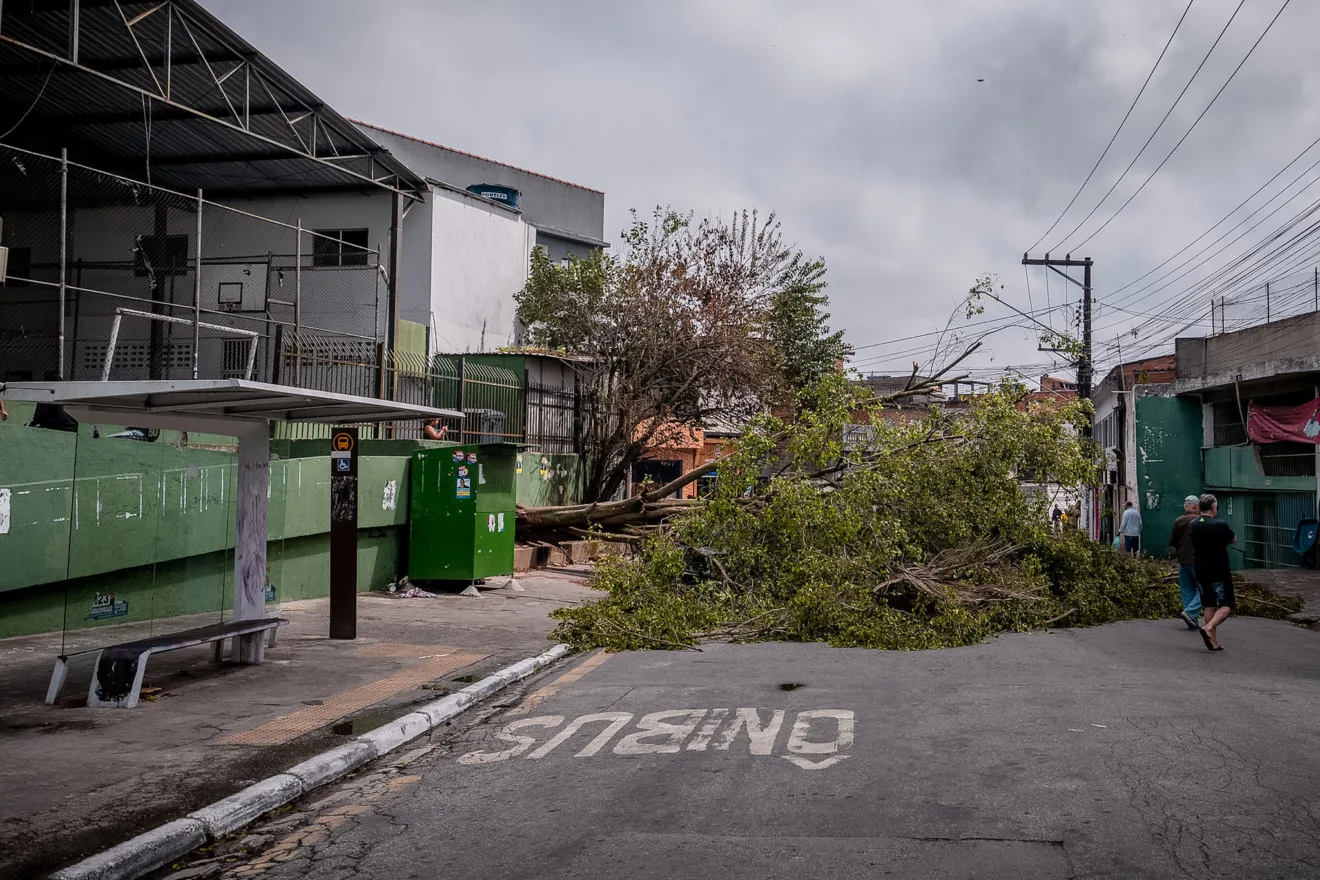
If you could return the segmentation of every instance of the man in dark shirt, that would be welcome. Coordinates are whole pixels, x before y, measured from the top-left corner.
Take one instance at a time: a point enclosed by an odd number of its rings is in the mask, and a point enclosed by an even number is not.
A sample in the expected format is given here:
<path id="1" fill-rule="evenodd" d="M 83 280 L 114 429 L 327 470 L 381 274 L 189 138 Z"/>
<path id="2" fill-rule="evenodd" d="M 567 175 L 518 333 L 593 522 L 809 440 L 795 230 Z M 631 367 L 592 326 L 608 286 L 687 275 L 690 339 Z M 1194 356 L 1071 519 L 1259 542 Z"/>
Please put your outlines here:
<path id="1" fill-rule="evenodd" d="M 1236 535 L 1227 523 L 1217 518 L 1217 498 L 1211 494 L 1202 494 L 1199 499 L 1199 515 L 1188 529 L 1193 550 L 1195 571 L 1204 608 L 1204 623 L 1199 632 L 1208 649 L 1213 651 L 1224 650 L 1217 640 L 1217 628 L 1230 616 L 1236 604 L 1227 548 L 1236 541 Z"/>
<path id="2" fill-rule="evenodd" d="M 1195 560 L 1189 532 L 1190 526 L 1199 516 L 1199 496 L 1191 495 L 1184 499 L 1184 513 L 1174 522 L 1169 541 L 1170 553 L 1177 558 L 1180 593 L 1183 609 L 1180 616 L 1190 630 L 1196 630 L 1200 627 L 1197 622 L 1202 608 L 1199 586 L 1195 573 Z"/>

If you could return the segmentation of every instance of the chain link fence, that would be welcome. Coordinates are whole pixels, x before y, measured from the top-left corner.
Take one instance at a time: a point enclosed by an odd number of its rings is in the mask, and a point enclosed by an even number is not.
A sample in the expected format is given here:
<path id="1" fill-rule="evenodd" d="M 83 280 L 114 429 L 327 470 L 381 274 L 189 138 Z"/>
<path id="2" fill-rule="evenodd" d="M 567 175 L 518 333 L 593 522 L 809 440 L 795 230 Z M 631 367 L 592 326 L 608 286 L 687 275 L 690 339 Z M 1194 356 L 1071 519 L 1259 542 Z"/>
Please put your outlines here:
<path id="1" fill-rule="evenodd" d="M 1252 286 L 1224 296 L 1212 296 L 1213 332 L 1217 334 L 1236 331 L 1277 320 L 1320 311 L 1320 268 L 1311 268 L 1264 281 L 1257 282 Z"/>
<path id="2" fill-rule="evenodd" d="M 203 193 L 182 194 L 49 156 L 0 145 L 1 245 L 8 248 L 8 264 L 0 290 L 0 381 L 241 379 L 464 411 L 447 426 L 447 438 L 466 442 L 522 442 L 526 428 L 526 394 L 522 377 L 513 371 L 457 356 L 390 350 L 386 345 L 388 279 L 366 229 L 305 229 L 300 222 L 281 222 L 205 198 Z M 420 421 L 371 427 L 366 436 L 422 438 Z M 294 440 L 329 436 L 325 425 L 282 426 L 278 435 Z"/>
<path id="3" fill-rule="evenodd" d="M 380 394 L 386 289 L 378 251 L 367 246 L 365 230 L 308 230 L 205 199 L 202 193 L 184 195 L 52 157 L 0 145 L 0 192 L 6 193 L 0 242 L 10 250 L 0 299 L 0 378 L 15 380 L 118 380 L 239 378 L 374 397 Z M 257 349 L 249 376 L 248 364 L 253 338 Z M 375 377 L 362 378 L 362 362 Z"/>

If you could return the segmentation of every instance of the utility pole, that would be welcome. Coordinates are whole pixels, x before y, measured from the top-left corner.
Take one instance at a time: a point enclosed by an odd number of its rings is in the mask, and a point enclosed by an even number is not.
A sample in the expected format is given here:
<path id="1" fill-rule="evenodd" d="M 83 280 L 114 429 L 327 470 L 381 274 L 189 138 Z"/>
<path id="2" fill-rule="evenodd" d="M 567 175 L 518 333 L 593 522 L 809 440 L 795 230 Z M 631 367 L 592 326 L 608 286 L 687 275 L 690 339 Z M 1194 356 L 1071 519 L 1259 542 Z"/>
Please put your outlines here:
<path id="1" fill-rule="evenodd" d="M 1092 273 L 1093 261 L 1090 257 L 1074 260 L 1069 253 L 1064 259 L 1052 258 L 1048 253 L 1042 258 L 1031 258 L 1025 253 L 1022 262 L 1024 266 L 1039 265 L 1057 273 L 1083 290 L 1082 340 L 1082 352 L 1076 364 L 1079 399 L 1089 399 L 1092 388 L 1092 372 L 1093 368 L 1092 355 Z M 1063 270 L 1069 267 L 1083 267 L 1083 280 L 1079 281 Z"/>

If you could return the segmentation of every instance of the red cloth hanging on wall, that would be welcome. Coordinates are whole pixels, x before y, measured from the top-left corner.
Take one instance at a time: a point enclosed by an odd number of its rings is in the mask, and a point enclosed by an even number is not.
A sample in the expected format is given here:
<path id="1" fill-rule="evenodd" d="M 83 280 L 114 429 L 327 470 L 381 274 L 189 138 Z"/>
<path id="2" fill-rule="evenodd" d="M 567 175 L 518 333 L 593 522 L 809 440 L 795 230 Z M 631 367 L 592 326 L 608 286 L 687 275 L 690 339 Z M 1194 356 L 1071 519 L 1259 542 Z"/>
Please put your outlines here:
<path id="1" fill-rule="evenodd" d="M 1320 445 L 1320 397 L 1298 406 L 1289 407 L 1275 406 L 1260 406 L 1253 402 L 1248 404 L 1247 431 L 1248 437 L 1253 443 L 1262 444 L 1288 441 Z"/>

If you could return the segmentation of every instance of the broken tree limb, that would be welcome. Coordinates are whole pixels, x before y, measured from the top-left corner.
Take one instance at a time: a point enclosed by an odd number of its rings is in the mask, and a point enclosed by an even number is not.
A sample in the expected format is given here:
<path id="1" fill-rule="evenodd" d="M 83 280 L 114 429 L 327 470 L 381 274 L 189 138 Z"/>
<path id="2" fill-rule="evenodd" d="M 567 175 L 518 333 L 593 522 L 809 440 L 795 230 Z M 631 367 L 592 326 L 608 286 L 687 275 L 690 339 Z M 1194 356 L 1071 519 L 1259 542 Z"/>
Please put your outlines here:
<path id="1" fill-rule="evenodd" d="M 711 461 L 694 468 L 674 480 L 658 488 L 630 498 L 613 501 L 554 507 L 533 507 L 515 506 L 518 528 L 585 529 L 595 525 L 614 528 L 631 525 L 644 525 L 662 522 L 670 516 L 690 508 L 697 499 L 667 497 L 698 479 L 716 470 L 719 462 Z"/>
<path id="2" fill-rule="evenodd" d="M 589 530 L 576 527 L 567 527 L 566 531 L 583 538 L 593 540 L 628 543 L 633 544 L 642 542 L 643 537 L 639 535 L 631 535 Z"/>

